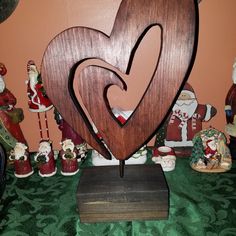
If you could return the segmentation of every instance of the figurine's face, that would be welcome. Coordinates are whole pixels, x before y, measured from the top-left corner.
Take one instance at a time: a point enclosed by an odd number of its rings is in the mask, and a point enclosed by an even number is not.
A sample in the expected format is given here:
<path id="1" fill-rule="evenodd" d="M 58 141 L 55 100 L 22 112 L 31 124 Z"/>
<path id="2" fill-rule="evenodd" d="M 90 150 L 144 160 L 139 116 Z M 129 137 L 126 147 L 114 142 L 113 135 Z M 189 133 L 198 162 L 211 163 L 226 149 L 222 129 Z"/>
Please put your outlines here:
<path id="1" fill-rule="evenodd" d="M 65 151 L 69 149 L 69 150 L 73 151 L 73 150 L 75 146 L 73 142 L 71 141 L 73 140 L 67 139 L 62 142 L 62 147 L 63 151 Z"/>
<path id="2" fill-rule="evenodd" d="M 182 92 L 181 93 L 178 99 L 179 100 L 188 100 L 192 99 L 190 95 L 191 94 L 185 93 L 184 91 Z"/>
<path id="3" fill-rule="evenodd" d="M 156 164 L 160 164 L 162 167 L 164 171 L 170 171 L 174 169 L 175 167 L 176 157 L 172 155 L 168 155 L 164 156 L 153 156 L 152 159 Z"/>
<path id="4" fill-rule="evenodd" d="M 4 80 L 0 75 L 0 93 L 2 93 L 3 92 L 5 88 L 5 84 Z"/>
<path id="5" fill-rule="evenodd" d="M 188 92 L 182 91 L 179 96 L 176 102 L 177 105 L 182 107 L 182 109 L 184 105 L 187 106 L 193 105 L 195 107 L 197 103 L 197 99 L 189 94 Z"/>
<path id="6" fill-rule="evenodd" d="M 207 143 L 207 144 L 211 149 L 212 150 L 216 150 L 217 148 L 216 142 L 213 140 Z"/>
<path id="7" fill-rule="evenodd" d="M 51 147 L 50 143 L 45 141 L 46 142 L 41 142 L 39 146 L 39 152 L 41 152 L 41 153 L 46 155 L 50 153 L 51 149 Z"/>
<path id="8" fill-rule="evenodd" d="M 39 74 L 35 65 L 30 65 L 29 68 L 28 73 L 29 79 L 34 81 L 35 80 L 37 79 L 38 75 Z"/>
<path id="9" fill-rule="evenodd" d="M 27 148 L 27 146 L 25 144 L 21 143 L 16 143 L 15 147 L 14 148 L 14 152 L 16 159 L 21 157 L 24 156 L 25 152 L 25 151 Z"/>

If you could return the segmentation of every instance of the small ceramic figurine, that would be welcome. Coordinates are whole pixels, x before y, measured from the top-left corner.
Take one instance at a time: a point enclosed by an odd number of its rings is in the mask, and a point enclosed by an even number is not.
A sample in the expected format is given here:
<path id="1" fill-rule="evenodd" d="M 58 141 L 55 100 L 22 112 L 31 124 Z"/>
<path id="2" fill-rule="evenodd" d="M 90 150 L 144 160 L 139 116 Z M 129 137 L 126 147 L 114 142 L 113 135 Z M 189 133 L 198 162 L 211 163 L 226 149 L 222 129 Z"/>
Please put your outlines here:
<path id="1" fill-rule="evenodd" d="M 127 160 L 126 159 L 125 164 L 129 165 L 132 164 L 143 164 L 146 162 L 147 158 L 147 152 L 146 145 L 145 145 L 142 147 Z M 116 165 L 119 165 L 119 162 L 113 155 L 111 160 L 109 160 L 105 159 L 104 157 L 95 150 L 93 150 L 92 153 L 92 162 L 94 166 Z M 129 117 L 132 113 L 134 111 L 125 111 L 119 108 L 113 108 L 112 111 L 114 115 L 121 124 L 124 124 Z M 103 140 L 96 127 L 94 125 L 93 127 L 95 132 L 104 144 L 106 147 L 106 145 Z"/>
<path id="2" fill-rule="evenodd" d="M 53 106 L 47 95 L 42 83 L 42 79 L 40 74 L 38 71 L 34 61 L 30 60 L 29 60 L 27 64 L 28 80 L 26 81 L 27 87 L 27 94 L 29 99 L 28 103 L 29 109 L 32 113 L 33 112 L 37 113 L 39 125 L 40 133 L 41 140 L 46 139 L 43 137 L 43 133 L 41 120 L 40 113 L 44 112 L 44 117 L 46 129 L 47 137 L 46 137 L 49 141 L 49 131 L 47 117 L 47 111 L 51 109 Z"/>
<path id="3" fill-rule="evenodd" d="M 28 149 L 27 151 L 28 147 L 23 143 L 21 143 L 17 142 L 9 157 L 10 160 L 14 162 L 14 175 L 18 178 L 24 178 L 29 176 L 33 174 L 33 172 L 34 172 L 30 162 L 30 159 Z"/>
<path id="4" fill-rule="evenodd" d="M 152 161 L 156 163 L 156 164 L 160 164 L 162 167 L 163 171 L 171 171 L 175 169 L 175 167 L 176 157 L 173 149 L 169 147 L 165 146 L 161 146 L 161 147 L 154 148 L 153 151 Z"/>
<path id="5" fill-rule="evenodd" d="M 197 100 L 196 96 L 192 87 L 190 84 L 186 83 L 177 100 L 175 104 L 172 109 L 168 122 L 166 130 L 166 135 L 164 143 L 166 147 L 167 146 L 175 148 L 184 148 L 193 146 L 192 140 L 195 134 L 202 130 L 202 122 L 210 120 L 216 113 L 216 109 L 212 106 L 208 104 L 204 105 L 205 104 L 199 104 Z"/>
<path id="6" fill-rule="evenodd" d="M 41 76 L 38 71 L 34 61 L 30 60 L 29 59 L 27 66 L 28 75 L 29 79 L 26 81 L 27 85 L 27 92 L 29 99 L 28 103 L 29 107 L 29 110 L 33 112 L 44 112 L 52 108 L 53 106 L 51 102 L 47 96 L 44 88 L 42 82 Z"/>
<path id="7" fill-rule="evenodd" d="M 47 140 L 42 140 L 39 145 L 39 149 L 34 158 L 37 163 L 38 163 L 39 175 L 42 177 L 49 177 L 55 175 L 57 171 L 54 155 L 52 148 L 51 142 Z"/>
<path id="8" fill-rule="evenodd" d="M 61 132 L 62 135 L 61 140 L 62 145 L 64 141 L 68 139 L 70 139 L 73 144 L 75 145 L 76 153 L 77 157 L 76 157 L 78 161 L 85 160 L 88 151 L 87 150 L 87 146 L 85 142 L 81 136 L 75 132 L 71 126 L 63 119 L 59 112 L 55 109 L 54 110 L 54 119 L 56 120 L 58 127 Z M 62 148 L 63 150 L 63 147 Z"/>
<path id="9" fill-rule="evenodd" d="M 226 133 L 230 136 L 230 141 L 229 146 L 231 153 L 233 159 L 236 159 L 236 58 L 235 61 L 233 65 L 232 79 L 233 83 L 227 94 L 225 102 L 225 106 L 226 118 L 227 123 L 225 129 Z"/>
<path id="10" fill-rule="evenodd" d="M 61 174 L 65 176 L 68 176 L 75 175 L 79 170 L 77 158 L 77 150 L 74 144 L 71 139 L 66 139 L 61 143 L 62 147 L 62 150 L 60 151 L 61 163 Z"/>
<path id="11" fill-rule="evenodd" d="M 226 144 L 226 139 L 225 134 L 213 128 L 209 128 L 204 130 L 203 130 L 196 134 L 193 140 L 193 144 L 194 144 L 191 156 L 191 167 L 196 170 L 200 172 L 224 172 L 230 170 L 232 163 L 230 152 Z"/>
<path id="12" fill-rule="evenodd" d="M 20 143 L 28 144 L 27 143 L 20 127 L 20 122 L 24 119 L 23 110 L 20 108 L 15 108 L 16 102 L 17 102 L 15 96 L 7 89 L 5 84 L 4 77 L 2 76 L 6 75 L 7 71 L 6 66 L 2 63 L 0 63 L 0 141 L 4 148 L 7 153 L 11 151 L 15 146 L 17 142 L 22 142 Z"/>

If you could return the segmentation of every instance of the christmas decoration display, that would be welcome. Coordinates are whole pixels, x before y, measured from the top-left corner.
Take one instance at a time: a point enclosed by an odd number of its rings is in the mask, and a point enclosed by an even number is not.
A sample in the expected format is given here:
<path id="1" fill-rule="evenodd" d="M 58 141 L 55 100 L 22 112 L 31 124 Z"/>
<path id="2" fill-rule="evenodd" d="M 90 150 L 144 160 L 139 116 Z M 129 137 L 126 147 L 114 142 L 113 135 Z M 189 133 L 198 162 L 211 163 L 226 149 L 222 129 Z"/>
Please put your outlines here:
<path id="1" fill-rule="evenodd" d="M 92 162 L 94 166 L 116 165 L 119 165 L 119 161 L 115 159 L 115 158 L 113 155 L 111 160 L 107 160 L 100 154 L 95 150 L 92 150 Z M 143 164 L 146 162 L 147 158 L 147 152 L 146 145 L 145 145 L 142 147 L 127 160 L 126 161 L 125 163 L 129 165 L 130 164 Z M 125 111 L 120 108 L 113 108 L 112 111 L 117 120 L 122 124 L 124 124 L 128 118 L 129 118 L 133 111 Z M 97 136 L 101 139 L 105 146 L 107 146 L 106 145 L 102 137 L 95 126 L 93 126 L 94 130 L 97 134 Z"/>
<path id="2" fill-rule="evenodd" d="M 160 164 L 162 167 L 163 171 L 171 171 L 175 169 L 176 156 L 174 151 L 172 148 L 165 146 L 161 146 L 153 149 L 153 152 L 152 161 L 156 163 L 156 164 Z"/>
<path id="3" fill-rule="evenodd" d="M 59 112 L 55 109 L 54 110 L 54 117 L 57 123 L 58 127 L 61 132 L 62 135 L 61 140 L 61 144 L 64 145 L 64 141 L 67 140 L 71 140 L 71 141 L 75 147 L 75 149 L 76 157 L 78 161 L 85 160 L 88 151 L 87 150 L 87 145 L 80 135 L 75 132 L 72 128 L 62 117 Z M 62 149 L 63 151 L 63 146 Z"/>
<path id="4" fill-rule="evenodd" d="M 139 0 L 122 0 L 111 33 L 107 35 L 98 30 L 84 27 L 74 27 L 64 30 L 51 40 L 44 54 L 41 70 L 44 83 L 50 98 L 62 116 L 89 144 L 106 158 L 111 159 L 113 155 L 119 161 L 119 169 L 120 177 L 124 177 L 124 170 L 125 162 L 138 150 L 146 144 L 163 120 L 176 96 L 177 91 L 185 81 L 191 70 L 196 50 L 198 26 L 198 11 L 195 1 L 181 0 L 177 2 L 173 0 L 163 1 L 151 0 L 147 1 Z M 127 178 L 115 180 L 114 170 L 118 168 L 109 166 L 85 168 L 77 189 L 78 208 L 81 222 L 94 222 L 124 220 L 149 220 L 159 218 L 163 219 L 168 217 L 169 193 L 160 165 L 132 165 L 127 172 Z M 134 68 L 133 63 L 136 59 L 136 53 L 140 48 L 141 43 L 147 44 L 144 39 L 150 33 L 150 29 L 158 25 L 161 29 L 161 42 L 161 53 L 158 57 L 159 52 L 154 53 L 152 67 L 145 76 L 150 80 L 143 95 L 129 119 L 123 124 L 116 119 L 112 113 L 107 94 L 109 87 L 116 85 L 122 90 L 127 90 L 126 80 L 131 79 L 131 72 Z M 98 137 L 92 128 L 92 121 L 102 137 L 103 143 Z M 110 207 L 104 207 L 104 201 Z"/>
<path id="5" fill-rule="evenodd" d="M 65 176 L 70 176 L 76 174 L 79 170 L 77 158 L 77 150 L 74 144 L 71 139 L 65 139 L 62 143 L 62 150 L 60 151 L 61 163 L 61 174 Z"/>
<path id="6" fill-rule="evenodd" d="M 230 147 L 231 154 L 233 159 L 236 159 L 236 58 L 235 61 L 233 65 L 232 79 L 233 83 L 227 94 L 225 101 L 225 105 L 226 119 L 227 123 L 225 129 L 226 133 L 230 136 L 229 149 Z"/>
<path id="7" fill-rule="evenodd" d="M 39 144 L 39 148 L 38 151 L 34 157 L 34 158 L 37 163 L 39 171 L 38 172 L 41 177 L 50 177 L 56 174 L 57 170 L 55 161 L 54 156 L 53 150 L 52 149 L 52 145 L 50 141 L 46 140 L 41 140 Z"/>
<path id="8" fill-rule="evenodd" d="M 9 158 L 10 160 L 14 162 L 14 171 L 15 169 L 14 175 L 18 178 L 24 178 L 29 176 L 33 174 L 34 172 L 30 162 L 30 158 L 28 150 L 28 147 L 23 143 L 21 143 L 17 142 L 14 148 L 11 152 Z"/>
<path id="9" fill-rule="evenodd" d="M 2 76 L 6 75 L 7 71 L 6 66 L 2 63 L 0 63 L 0 142 L 3 146 L 7 153 L 9 153 L 15 146 L 17 142 L 22 142 L 20 143 L 28 144 L 27 143 L 23 134 L 20 126 L 20 122 L 22 122 L 24 118 L 23 110 L 20 108 L 15 108 L 17 101 L 14 95 L 7 89 L 5 84 L 4 77 Z"/>
<path id="10" fill-rule="evenodd" d="M 202 122 L 209 121 L 216 113 L 216 108 L 208 104 L 199 104 L 196 97 L 195 93 L 192 87 L 189 83 L 186 83 L 177 100 L 175 104 L 172 109 L 172 111 L 168 120 L 167 129 L 166 128 L 165 146 L 174 147 L 192 147 L 193 145 L 192 140 L 195 134 L 202 130 Z"/>
<path id="11" fill-rule="evenodd" d="M 42 124 L 41 120 L 40 113 L 44 112 L 44 117 L 46 129 L 46 137 L 48 141 L 49 139 L 49 131 L 47 117 L 47 111 L 51 109 L 53 106 L 46 93 L 42 83 L 41 75 L 38 71 L 34 61 L 33 60 L 29 60 L 27 64 L 28 80 L 26 81 L 27 87 L 27 94 L 29 99 L 28 103 L 29 109 L 32 113 L 33 112 L 37 113 L 39 125 L 40 132 L 40 136 L 41 140 L 45 139 L 43 136 Z"/>
<path id="12" fill-rule="evenodd" d="M 228 149 L 226 142 L 226 138 L 224 134 L 216 129 L 212 128 L 201 130 L 201 131 L 194 136 L 193 141 L 193 148 L 191 156 L 191 160 L 190 164 L 193 169 L 202 172 L 224 172 L 230 170 L 232 163 L 229 147 Z"/>

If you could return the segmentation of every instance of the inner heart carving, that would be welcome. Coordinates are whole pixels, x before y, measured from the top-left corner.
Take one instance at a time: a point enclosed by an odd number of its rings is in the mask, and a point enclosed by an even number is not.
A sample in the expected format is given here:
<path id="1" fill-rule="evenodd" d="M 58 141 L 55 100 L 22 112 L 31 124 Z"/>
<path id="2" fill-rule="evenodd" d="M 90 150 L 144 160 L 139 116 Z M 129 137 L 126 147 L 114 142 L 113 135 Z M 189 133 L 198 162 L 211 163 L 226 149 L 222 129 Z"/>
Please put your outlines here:
<path id="1" fill-rule="evenodd" d="M 197 2 L 193 0 L 152 0 L 148 1 L 144 0 L 122 0 L 110 37 L 97 30 L 84 27 L 75 27 L 67 29 L 55 37 L 48 46 L 43 57 L 41 71 L 44 85 L 47 93 L 53 103 L 63 117 L 90 145 L 104 156 L 110 159 L 110 151 L 103 145 L 94 132 L 86 112 L 88 112 L 112 154 L 119 160 L 125 160 L 149 140 L 164 119 L 175 99 L 176 95 L 191 71 L 196 51 L 198 24 Z M 112 114 L 108 102 L 106 94 L 109 86 L 116 85 L 125 90 L 125 83 L 121 76 L 129 74 L 133 58 L 141 40 L 147 31 L 154 25 L 159 25 L 161 29 L 161 53 L 157 61 L 156 67 L 149 84 L 141 100 L 132 115 L 124 125 L 119 124 Z M 74 80 L 78 81 L 79 91 L 83 104 L 76 97 L 73 86 Z M 82 67 L 85 62 L 89 64 L 78 75 L 75 73 L 78 67 Z M 93 63 L 91 59 L 98 59 L 102 65 Z"/>

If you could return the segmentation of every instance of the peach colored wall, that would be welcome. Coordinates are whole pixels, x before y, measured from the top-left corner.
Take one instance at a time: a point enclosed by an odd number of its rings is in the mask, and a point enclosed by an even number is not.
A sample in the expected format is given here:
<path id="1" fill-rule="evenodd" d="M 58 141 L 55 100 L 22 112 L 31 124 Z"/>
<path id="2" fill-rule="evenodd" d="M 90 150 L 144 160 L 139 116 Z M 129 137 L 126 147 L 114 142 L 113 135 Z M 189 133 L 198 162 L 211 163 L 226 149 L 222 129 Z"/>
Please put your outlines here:
<path id="1" fill-rule="evenodd" d="M 28 111 L 25 80 L 27 79 L 26 66 L 28 59 L 34 59 L 39 68 L 43 53 L 49 41 L 57 34 L 69 27 L 78 25 L 82 26 L 86 26 L 98 29 L 108 34 L 111 30 L 113 22 L 120 0 L 49 0 L 31 1 L 21 0 L 14 13 L 4 22 L 0 26 L 0 61 L 4 63 L 8 67 L 8 72 L 5 78 L 6 85 L 14 94 L 18 98 L 17 106 L 23 108 L 25 116 L 24 120 L 21 124 L 22 129 L 27 140 L 31 151 L 37 150 L 39 139 L 40 139 L 37 119 L 37 115 Z M 221 130 L 224 130 L 225 121 L 224 108 L 224 100 L 231 83 L 232 64 L 236 55 L 236 13 L 235 15 L 236 4 L 235 0 L 204 0 L 199 4 L 200 19 L 199 42 L 196 61 L 189 79 L 190 84 L 194 87 L 199 103 L 209 103 L 213 105 L 217 108 L 218 112 L 217 116 L 203 126 L 205 127 L 211 125 Z M 60 135 L 53 117 L 52 109 L 48 114 L 49 118 L 50 134 L 55 148 L 59 148 Z"/>

